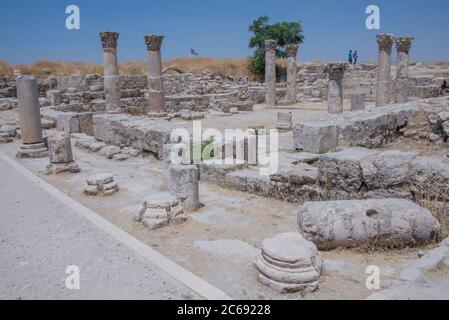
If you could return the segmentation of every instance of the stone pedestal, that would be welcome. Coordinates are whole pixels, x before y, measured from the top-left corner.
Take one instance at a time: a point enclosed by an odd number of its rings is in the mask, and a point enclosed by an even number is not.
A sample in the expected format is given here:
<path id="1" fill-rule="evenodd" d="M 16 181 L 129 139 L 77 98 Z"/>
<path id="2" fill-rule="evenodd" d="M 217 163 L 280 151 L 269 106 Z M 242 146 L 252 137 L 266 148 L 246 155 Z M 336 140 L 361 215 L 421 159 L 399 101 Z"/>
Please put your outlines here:
<path id="1" fill-rule="evenodd" d="M 84 194 L 92 196 L 107 196 L 119 191 L 119 189 L 114 179 L 112 174 L 108 173 L 101 174 L 97 174 L 90 176 L 87 180 L 87 184 L 84 189 Z"/>
<path id="2" fill-rule="evenodd" d="M 266 49 L 265 58 L 265 75 L 266 93 L 266 97 L 265 102 L 267 107 L 276 107 L 276 54 L 277 42 L 274 40 L 265 40 L 265 51 Z"/>
<path id="3" fill-rule="evenodd" d="M 149 100 L 149 109 L 148 116 L 155 117 L 163 117 L 167 115 L 165 107 L 165 100 L 163 88 L 162 70 L 161 51 L 161 47 L 164 37 L 160 35 L 147 35 L 145 37 L 145 41 L 149 54 L 148 63 L 148 78 Z"/>
<path id="4" fill-rule="evenodd" d="M 17 93 L 19 108 L 19 112 L 22 143 L 16 157 L 23 158 L 33 158 L 48 157 L 48 150 L 43 138 L 41 124 L 40 106 L 39 103 L 37 82 L 34 76 L 19 76 L 17 79 Z"/>
<path id="5" fill-rule="evenodd" d="M 402 37 L 395 37 L 396 46 L 398 54 L 397 64 L 396 85 L 396 103 L 404 103 L 408 102 L 409 86 L 409 53 L 411 46 L 412 42 L 415 38 L 408 36 Z"/>
<path id="6" fill-rule="evenodd" d="M 100 35 L 104 53 L 104 59 L 103 63 L 104 71 L 104 87 L 106 103 L 106 111 L 114 113 L 118 113 L 122 111 L 121 97 L 120 92 L 120 83 L 118 63 L 117 54 L 117 42 L 119 37 L 119 33 L 113 32 L 101 32 Z"/>
<path id="7" fill-rule="evenodd" d="M 331 114 L 338 114 L 343 113 L 343 80 L 344 74 L 346 70 L 346 63 L 332 63 L 324 70 L 329 74 L 328 91 L 328 112 Z"/>
<path id="8" fill-rule="evenodd" d="M 179 201 L 176 197 L 165 194 L 155 194 L 144 199 L 141 208 L 134 218 L 135 222 L 142 222 L 145 226 L 151 230 L 154 230 L 168 225 L 169 224 L 179 224 L 187 220 L 187 217 L 184 213 L 183 208 Z"/>
<path id="9" fill-rule="evenodd" d="M 285 131 L 289 131 L 293 129 L 292 118 L 292 112 L 278 112 L 277 115 L 277 129 L 280 130 Z"/>
<path id="10" fill-rule="evenodd" d="M 183 199 L 183 207 L 186 212 L 191 212 L 196 210 L 200 208 L 199 195 L 199 185 L 198 181 L 199 175 L 199 170 L 197 166 L 193 165 L 178 165 L 172 164 L 169 168 L 170 177 L 169 190 L 171 194 L 179 199 Z"/>
<path id="11" fill-rule="evenodd" d="M 290 105 L 297 103 L 297 63 L 296 59 L 298 50 L 298 44 L 290 44 L 286 46 L 286 51 L 288 63 L 287 68 L 287 87 L 286 104 Z"/>
<path id="12" fill-rule="evenodd" d="M 365 95 L 363 94 L 352 94 L 351 97 L 351 111 L 355 111 L 364 110 L 365 108 Z"/>
<path id="13" fill-rule="evenodd" d="M 323 261 L 316 247 L 313 243 L 306 240 L 298 233 L 285 233 L 263 241 L 261 257 L 255 263 L 255 267 L 258 273 L 258 278 L 261 283 L 280 293 L 307 292 L 312 292 L 316 290 L 318 286 L 318 281 L 322 271 L 323 265 Z"/>
<path id="14" fill-rule="evenodd" d="M 75 173 L 79 172 L 80 170 L 76 162 L 74 161 L 73 156 L 71 143 L 70 136 L 64 133 L 60 133 L 55 135 L 48 138 L 48 142 L 50 158 L 50 163 L 47 167 L 46 174 Z"/>
<path id="15" fill-rule="evenodd" d="M 392 46 L 394 38 L 392 34 L 381 34 L 377 36 L 377 40 L 379 48 L 378 61 L 377 81 L 376 104 L 377 107 L 381 107 L 386 105 L 390 103 L 390 98 L 391 74 L 391 65 L 392 57 L 391 59 Z"/>

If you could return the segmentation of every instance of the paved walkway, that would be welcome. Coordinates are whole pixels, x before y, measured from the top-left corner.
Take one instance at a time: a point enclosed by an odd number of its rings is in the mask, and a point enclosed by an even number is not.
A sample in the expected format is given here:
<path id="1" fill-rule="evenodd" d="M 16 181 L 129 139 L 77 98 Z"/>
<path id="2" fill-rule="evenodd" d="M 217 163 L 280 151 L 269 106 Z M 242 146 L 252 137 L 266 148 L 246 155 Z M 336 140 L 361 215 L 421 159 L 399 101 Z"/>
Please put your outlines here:
<path id="1" fill-rule="evenodd" d="M 77 210 L 49 192 L 24 174 L 16 167 L 4 159 L 0 153 L 0 299 L 195 299 L 199 296 L 163 271 L 153 265 L 143 256 L 137 253 L 81 215 Z M 66 288 L 66 280 L 70 275 L 65 273 L 68 265 L 77 265 L 80 271 L 80 290 L 70 290 Z"/>

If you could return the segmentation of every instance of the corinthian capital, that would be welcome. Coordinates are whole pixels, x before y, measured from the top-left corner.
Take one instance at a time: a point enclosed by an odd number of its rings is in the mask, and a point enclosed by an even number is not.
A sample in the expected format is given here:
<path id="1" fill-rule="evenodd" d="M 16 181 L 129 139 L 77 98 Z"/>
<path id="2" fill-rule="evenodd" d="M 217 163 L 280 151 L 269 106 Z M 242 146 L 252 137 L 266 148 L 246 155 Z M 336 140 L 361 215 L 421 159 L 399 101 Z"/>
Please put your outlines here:
<path id="1" fill-rule="evenodd" d="M 108 31 L 106 32 L 100 32 L 100 38 L 104 49 L 109 48 L 117 48 L 117 42 L 119 37 L 119 33 L 115 32 Z"/>
<path id="2" fill-rule="evenodd" d="M 277 41 L 275 40 L 265 40 L 265 47 L 266 51 L 275 51 L 277 46 Z"/>
<path id="3" fill-rule="evenodd" d="M 388 53 L 389 54 L 391 54 L 394 37 L 392 34 L 379 34 L 381 35 L 377 35 L 377 40 L 379 47 L 379 51 L 384 51 Z"/>
<path id="4" fill-rule="evenodd" d="M 161 48 L 162 43 L 164 38 L 164 36 L 160 35 L 147 35 L 143 38 L 145 38 L 145 41 L 147 48 L 148 51 L 159 51 Z"/>
<path id="5" fill-rule="evenodd" d="M 296 44 L 287 44 L 285 47 L 285 52 L 286 50 L 287 57 L 294 57 L 296 58 L 298 51 L 298 45 Z"/>
<path id="6" fill-rule="evenodd" d="M 411 47 L 412 42 L 414 39 L 413 37 L 409 36 L 403 36 L 401 37 L 397 37 L 395 38 L 396 46 L 398 52 L 402 52 L 409 53 L 409 51 Z"/>

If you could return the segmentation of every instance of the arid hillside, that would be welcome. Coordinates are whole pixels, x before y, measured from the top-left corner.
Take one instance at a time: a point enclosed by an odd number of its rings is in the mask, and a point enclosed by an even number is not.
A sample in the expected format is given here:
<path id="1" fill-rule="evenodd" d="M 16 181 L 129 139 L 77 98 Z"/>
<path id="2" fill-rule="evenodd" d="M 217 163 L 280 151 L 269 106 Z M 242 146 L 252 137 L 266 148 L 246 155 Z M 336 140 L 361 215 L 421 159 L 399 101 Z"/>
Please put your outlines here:
<path id="1" fill-rule="evenodd" d="M 15 70 L 20 70 L 22 74 L 32 74 L 38 76 L 44 76 L 49 74 L 58 75 L 69 75 L 78 73 L 83 74 L 103 74 L 103 68 L 101 64 L 92 64 L 81 62 L 59 62 L 40 60 L 33 64 L 29 65 L 16 65 L 10 64 L 4 61 L 0 61 L 0 76 L 12 76 Z M 219 73 L 225 76 L 245 76 L 249 75 L 245 58 L 239 59 L 214 59 L 207 57 L 199 57 L 195 58 L 180 58 L 163 62 L 163 67 L 173 67 L 183 71 L 198 74 L 206 70 Z M 142 75 L 146 74 L 146 63 L 143 61 L 132 61 L 120 63 L 120 73 L 124 75 Z"/>

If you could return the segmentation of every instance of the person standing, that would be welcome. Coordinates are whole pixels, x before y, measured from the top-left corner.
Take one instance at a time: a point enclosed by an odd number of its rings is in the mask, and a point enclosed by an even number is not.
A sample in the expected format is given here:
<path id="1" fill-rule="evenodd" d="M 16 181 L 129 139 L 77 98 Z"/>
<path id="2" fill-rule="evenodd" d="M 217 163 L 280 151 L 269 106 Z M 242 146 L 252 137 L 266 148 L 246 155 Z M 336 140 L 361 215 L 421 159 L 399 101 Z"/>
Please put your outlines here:
<path id="1" fill-rule="evenodd" d="M 353 61 L 354 63 L 352 64 L 356 65 L 358 60 L 358 53 L 356 49 L 353 55 Z"/>
<path id="2" fill-rule="evenodd" d="M 350 50 L 348 56 L 348 60 L 350 65 L 351 64 L 352 66 L 353 58 L 353 54 L 352 50 Z"/>

